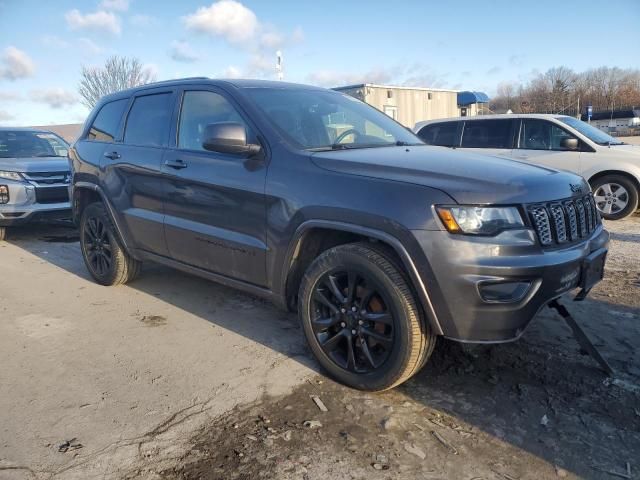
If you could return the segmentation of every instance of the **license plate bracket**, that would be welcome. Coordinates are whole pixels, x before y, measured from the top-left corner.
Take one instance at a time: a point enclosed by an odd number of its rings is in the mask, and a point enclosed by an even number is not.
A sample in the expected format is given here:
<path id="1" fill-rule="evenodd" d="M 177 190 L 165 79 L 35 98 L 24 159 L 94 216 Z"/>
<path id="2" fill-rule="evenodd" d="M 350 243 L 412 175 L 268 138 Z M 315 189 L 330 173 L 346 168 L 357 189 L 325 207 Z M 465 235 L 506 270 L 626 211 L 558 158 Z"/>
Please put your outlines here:
<path id="1" fill-rule="evenodd" d="M 607 253 L 607 249 L 599 249 L 584 259 L 582 266 L 582 273 L 579 286 L 586 292 L 588 292 L 598 283 L 604 278 L 604 269 Z"/>

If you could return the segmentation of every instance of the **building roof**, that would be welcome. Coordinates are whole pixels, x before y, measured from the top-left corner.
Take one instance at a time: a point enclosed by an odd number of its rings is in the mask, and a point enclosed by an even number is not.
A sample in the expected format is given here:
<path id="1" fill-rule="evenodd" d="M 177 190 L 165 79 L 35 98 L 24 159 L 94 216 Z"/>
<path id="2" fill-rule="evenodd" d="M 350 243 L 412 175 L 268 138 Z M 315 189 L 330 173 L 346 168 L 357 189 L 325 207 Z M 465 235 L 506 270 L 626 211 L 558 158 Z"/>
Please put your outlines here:
<path id="1" fill-rule="evenodd" d="M 489 97 L 484 92 L 474 91 L 463 91 L 458 93 L 457 98 L 457 104 L 463 106 L 467 106 L 472 104 L 483 103 L 489 103 Z"/>
<path id="2" fill-rule="evenodd" d="M 458 90 L 449 89 L 433 88 L 423 87 L 403 86 L 385 85 L 369 83 L 364 83 L 360 84 L 356 84 L 337 87 L 331 88 L 336 91 L 349 90 L 359 88 L 369 87 L 374 88 L 390 89 L 409 90 L 425 91 L 438 92 L 444 92 L 457 93 Z"/>

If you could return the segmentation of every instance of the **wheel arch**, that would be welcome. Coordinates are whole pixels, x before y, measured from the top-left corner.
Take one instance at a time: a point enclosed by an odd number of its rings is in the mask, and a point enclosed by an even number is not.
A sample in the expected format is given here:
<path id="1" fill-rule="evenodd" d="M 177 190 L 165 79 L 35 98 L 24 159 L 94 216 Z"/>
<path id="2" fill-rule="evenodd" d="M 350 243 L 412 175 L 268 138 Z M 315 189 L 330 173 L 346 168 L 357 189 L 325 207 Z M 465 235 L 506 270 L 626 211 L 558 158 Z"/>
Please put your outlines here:
<path id="1" fill-rule="evenodd" d="M 588 183 L 592 186 L 593 182 L 602 177 L 610 175 L 616 175 L 624 177 L 632 182 L 635 186 L 637 191 L 640 196 L 640 181 L 637 177 L 630 173 L 625 171 L 617 170 L 604 170 L 598 172 L 594 174 L 588 179 Z"/>
<path id="2" fill-rule="evenodd" d="M 435 333 L 441 335 L 442 329 L 439 322 L 429 294 L 416 266 L 407 250 L 399 239 L 386 232 L 358 225 L 338 221 L 318 220 L 310 220 L 301 224 L 297 229 L 290 243 L 283 266 L 284 272 L 281 288 L 286 306 L 291 310 L 295 309 L 298 284 L 309 264 L 322 252 L 339 245 L 361 241 L 368 241 L 385 251 L 390 256 L 406 271 L 412 289 L 416 292 L 420 304 Z"/>
<path id="3" fill-rule="evenodd" d="M 114 226 L 119 240 L 127 253 L 133 257 L 138 258 L 132 252 L 124 235 L 119 221 L 111 204 L 108 200 L 102 189 L 96 184 L 88 182 L 77 182 L 73 185 L 72 202 L 72 215 L 74 223 L 78 225 L 84 209 L 90 204 L 96 202 L 100 202 L 104 205 L 111 220 Z"/>

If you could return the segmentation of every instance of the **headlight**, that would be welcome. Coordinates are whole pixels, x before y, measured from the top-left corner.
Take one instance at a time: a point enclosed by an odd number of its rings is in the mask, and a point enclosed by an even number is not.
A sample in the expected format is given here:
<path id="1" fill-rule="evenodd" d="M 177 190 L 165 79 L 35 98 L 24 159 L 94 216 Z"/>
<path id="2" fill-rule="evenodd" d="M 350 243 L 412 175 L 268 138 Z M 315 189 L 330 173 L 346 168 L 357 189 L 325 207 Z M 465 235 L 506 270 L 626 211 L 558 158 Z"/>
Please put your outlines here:
<path id="1" fill-rule="evenodd" d="M 458 233 L 482 235 L 494 235 L 505 229 L 523 228 L 525 225 L 519 210 L 515 207 L 486 207 L 482 206 L 463 205 L 459 206 L 437 206 L 436 210 L 440 218 L 447 230 L 451 233 Z"/>
<path id="2" fill-rule="evenodd" d="M 5 171 L 0 171 L 0 178 L 3 178 L 13 180 L 20 181 L 22 180 L 22 176 L 18 173 Z"/>

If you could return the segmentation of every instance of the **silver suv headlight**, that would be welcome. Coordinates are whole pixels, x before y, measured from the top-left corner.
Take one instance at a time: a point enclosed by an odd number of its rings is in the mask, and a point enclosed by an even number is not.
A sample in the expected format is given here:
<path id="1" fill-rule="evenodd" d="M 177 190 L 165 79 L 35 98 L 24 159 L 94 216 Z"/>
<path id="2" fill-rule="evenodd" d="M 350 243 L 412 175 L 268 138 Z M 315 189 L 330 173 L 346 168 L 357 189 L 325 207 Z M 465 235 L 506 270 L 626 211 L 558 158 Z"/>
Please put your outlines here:
<path id="1" fill-rule="evenodd" d="M 14 172 L 2 171 L 0 169 L 0 178 L 3 178 L 11 180 L 19 181 L 23 180 L 22 176 L 18 173 Z"/>
<path id="2" fill-rule="evenodd" d="M 465 205 L 457 205 L 455 206 L 436 206 L 436 210 L 446 229 L 451 233 L 471 234 L 480 235 L 494 235 L 506 229 L 525 228 L 525 223 L 517 207 L 496 207 Z"/>

